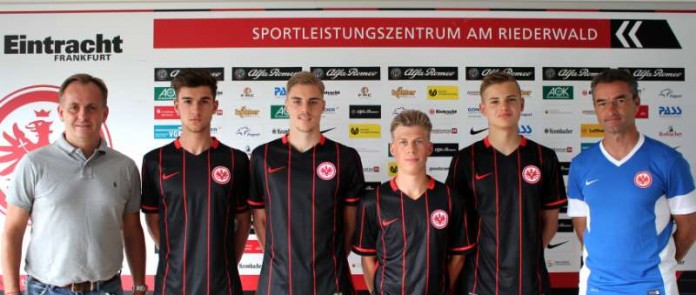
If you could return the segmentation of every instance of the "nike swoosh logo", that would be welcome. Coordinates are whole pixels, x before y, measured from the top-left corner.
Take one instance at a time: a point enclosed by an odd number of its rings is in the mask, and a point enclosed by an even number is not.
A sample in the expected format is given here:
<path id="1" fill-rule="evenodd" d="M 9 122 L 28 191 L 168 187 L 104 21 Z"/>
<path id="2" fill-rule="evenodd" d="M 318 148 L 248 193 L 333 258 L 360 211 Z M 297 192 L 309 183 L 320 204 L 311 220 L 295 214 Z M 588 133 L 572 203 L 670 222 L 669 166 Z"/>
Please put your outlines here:
<path id="1" fill-rule="evenodd" d="M 488 128 L 484 128 L 479 130 L 474 130 L 473 127 L 470 130 L 470 135 L 475 135 L 477 134 L 485 131 L 489 129 Z"/>
<path id="2" fill-rule="evenodd" d="M 394 219 L 386 221 L 383 220 L 381 223 L 382 225 L 382 227 L 386 227 L 390 225 L 398 220 L 398 218 L 394 218 Z"/>
<path id="3" fill-rule="evenodd" d="M 281 167 L 272 168 L 270 167 L 267 169 L 268 173 L 273 173 L 285 168 L 285 166 L 279 166 Z"/>
<path id="4" fill-rule="evenodd" d="M 554 244 L 550 244 L 546 247 L 549 249 L 552 249 L 560 246 L 564 244 L 569 242 L 570 241 L 565 241 L 560 243 Z"/>
<path id="5" fill-rule="evenodd" d="M 165 180 L 169 179 L 179 174 L 178 170 L 177 172 L 175 172 L 168 174 L 164 174 L 162 175 L 162 179 Z"/>
<path id="6" fill-rule="evenodd" d="M 320 133 L 323 133 L 321 134 L 334 130 L 336 127 L 332 128 L 326 129 L 325 130 L 321 130 Z"/>
<path id="7" fill-rule="evenodd" d="M 585 182 L 585 186 L 588 186 L 598 181 L 600 179 L 594 179 L 592 180 L 586 180 Z"/>
<path id="8" fill-rule="evenodd" d="M 488 173 L 480 175 L 482 174 L 475 174 L 475 179 L 477 180 L 481 180 L 485 178 L 491 174 L 493 173 L 491 172 Z"/>

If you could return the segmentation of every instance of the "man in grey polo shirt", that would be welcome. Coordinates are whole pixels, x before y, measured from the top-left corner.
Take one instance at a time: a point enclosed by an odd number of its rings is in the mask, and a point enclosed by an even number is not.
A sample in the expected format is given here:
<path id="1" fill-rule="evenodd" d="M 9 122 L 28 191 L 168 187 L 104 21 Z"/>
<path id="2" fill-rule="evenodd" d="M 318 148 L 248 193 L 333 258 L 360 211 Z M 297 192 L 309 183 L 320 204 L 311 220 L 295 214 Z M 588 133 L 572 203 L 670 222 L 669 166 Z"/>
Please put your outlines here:
<path id="1" fill-rule="evenodd" d="M 20 294 L 19 271 L 24 233 L 30 217 L 32 221 L 31 236 L 26 258 L 27 294 L 123 294 L 120 276 L 124 247 L 134 281 L 134 294 L 145 294 L 146 287 L 144 283 L 145 255 L 144 237 L 138 212 L 140 204 L 140 181 L 137 166 L 130 158 L 108 147 L 100 135 L 101 127 L 108 115 L 107 98 L 107 89 L 101 79 L 85 74 L 77 74 L 68 78 L 60 88 L 58 113 L 65 126 L 65 131 L 56 142 L 26 155 L 19 163 L 7 199 L 8 206 L 3 237 L 2 260 L 5 294 Z"/>

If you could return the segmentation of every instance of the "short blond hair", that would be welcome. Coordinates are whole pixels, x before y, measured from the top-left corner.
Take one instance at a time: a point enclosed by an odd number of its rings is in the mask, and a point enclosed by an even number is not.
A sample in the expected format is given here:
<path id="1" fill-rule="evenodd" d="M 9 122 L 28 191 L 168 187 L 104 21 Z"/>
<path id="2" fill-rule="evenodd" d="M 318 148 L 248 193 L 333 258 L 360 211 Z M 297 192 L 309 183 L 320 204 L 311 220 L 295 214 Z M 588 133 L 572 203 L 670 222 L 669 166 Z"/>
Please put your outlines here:
<path id="1" fill-rule="evenodd" d="M 325 90 L 325 86 L 323 82 L 317 77 L 313 74 L 309 72 L 305 71 L 301 71 L 294 74 L 287 82 L 286 87 L 286 92 L 290 92 L 291 88 L 297 85 L 306 85 L 315 86 L 319 89 L 322 94 L 322 98 Z"/>
<path id="2" fill-rule="evenodd" d="M 427 130 L 428 135 L 429 139 L 432 128 L 432 124 L 427 114 L 421 111 L 417 110 L 404 110 L 394 117 L 391 123 L 390 131 L 392 136 L 395 129 L 401 126 L 408 127 L 417 126 L 422 127 Z"/>

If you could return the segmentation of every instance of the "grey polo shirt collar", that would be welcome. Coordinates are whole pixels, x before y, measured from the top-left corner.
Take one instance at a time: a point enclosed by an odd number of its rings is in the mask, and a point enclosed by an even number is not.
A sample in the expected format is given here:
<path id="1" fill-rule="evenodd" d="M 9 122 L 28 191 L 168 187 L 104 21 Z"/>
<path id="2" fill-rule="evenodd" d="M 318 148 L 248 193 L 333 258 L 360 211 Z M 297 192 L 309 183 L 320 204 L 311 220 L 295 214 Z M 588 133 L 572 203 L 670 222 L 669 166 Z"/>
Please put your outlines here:
<path id="1" fill-rule="evenodd" d="M 80 148 L 74 146 L 67 141 L 65 137 L 65 133 L 62 133 L 61 135 L 55 143 L 57 147 L 65 152 L 73 158 L 77 158 L 83 162 L 89 160 L 85 156 Z M 106 154 L 108 147 L 105 141 L 102 138 L 99 145 L 95 150 L 91 158 L 95 157 L 95 155 L 100 154 Z"/>

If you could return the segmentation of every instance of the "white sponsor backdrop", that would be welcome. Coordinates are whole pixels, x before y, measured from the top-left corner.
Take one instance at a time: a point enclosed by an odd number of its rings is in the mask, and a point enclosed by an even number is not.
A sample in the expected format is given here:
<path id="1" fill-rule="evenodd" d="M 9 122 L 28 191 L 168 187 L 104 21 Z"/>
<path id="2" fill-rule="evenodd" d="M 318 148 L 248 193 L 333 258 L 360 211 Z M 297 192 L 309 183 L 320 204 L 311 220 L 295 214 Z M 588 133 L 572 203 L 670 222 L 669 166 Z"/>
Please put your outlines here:
<path id="1" fill-rule="evenodd" d="M 641 96 L 648 109 L 648 118 L 637 120 L 641 132 L 679 149 L 696 168 L 696 142 L 688 126 L 696 123 L 690 113 L 696 110 L 696 102 L 691 96 L 696 90 L 692 71 L 696 69 L 696 39 L 692 33 L 694 12 L 469 11 L 465 10 L 409 11 L 405 10 L 275 11 L 236 10 L 210 11 L 103 11 L 111 8 L 106 4 L 100 10 L 80 13 L 60 11 L 37 13 L 30 11 L 0 14 L 0 32 L 3 36 L 3 50 L 0 54 L 2 81 L 0 85 L 0 171 L 3 206 L 14 163 L 27 151 L 39 147 L 59 136 L 62 126 L 56 112 L 56 86 L 72 73 L 85 72 L 104 78 L 108 86 L 110 114 L 105 130 L 112 146 L 139 162 L 147 151 L 170 142 L 172 138 L 156 139 L 155 128 L 163 128 L 157 136 L 177 135 L 162 125 L 179 125 L 178 119 L 156 119 L 155 107 L 171 106 L 172 102 L 166 100 L 167 92 L 156 87 L 168 87 L 168 82 L 155 81 L 157 69 L 190 67 L 221 68 L 225 79 L 219 82 L 220 114 L 213 119 L 213 133 L 223 142 L 248 152 L 256 146 L 279 136 L 278 131 L 287 130 L 287 120 L 270 118 L 281 113 L 271 105 L 282 105 L 284 81 L 233 80 L 233 68 L 322 67 L 377 67 L 380 73 L 380 80 L 333 81 L 325 76 L 327 108 L 322 123 L 326 136 L 356 148 L 361 153 L 367 181 L 380 182 L 388 180 L 392 158 L 388 158 L 389 124 L 394 113 L 401 109 L 416 108 L 430 113 L 434 124 L 433 142 L 456 144 L 461 148 L 483 138 L 485 132 L 472 135 L 470 131 L 485 128 L 486 122 L 477 111 L 479 81 L 469 79 L 487 68 L 531 68 L 535 79 L 521 82 L 526 102 L 521 131 L 528 137 L 556 150 L 561 161 L 568 162 L 580 152 L 583 143 L 595 142 L 599 137 L 582 137 L 581 125 L 597 123 L 592 111 L 589 81 L 549 80 L 549 76 L 563 77 L 561 69 L 553 72 L 547 68 L 571 68 L 582 74 L 584 68 L 624 67 L 645 69 L 654 75 L 678 69 L 677 81 L 640 81 Z M 158 19 L 217 19 L 256 22 L 264 26 L 276 25 L 272 19 L 296 19 L 295 27 L 349 27 L 352 18 L 378 25 L 413 21 L 426 27 L 436 19 L 459 20 L 460 27 L 473 22 L 480 28 L 493 27 L 493 39 L 501 37 L 498 21 L 515 20 L 522 26 L 531 26 L 543 19 L 551 20 L 547 27 L 573 27 L 578 23 L 594 20 L 605 22 L 594 40 L 577 41 L 577 46 L 569 40 L 534 41 L 531 45 L 523 42 L 524 34 L 484 43 L 473 42 L 468 30 L 462 30 L 460 38 L 470 37 L 467 42 L 446 42 L 394 36 L 395 40 L 325 40 L 322 46 L 314 46 L 315 37 L 299 35 L 302 40 L 281 40 L 272 47 L 253 39 L 244 28 L 196 22 L 196 35 L 175 32 L 169 40 L 184 40 L 179 44 L 159 46 L 155 39 L 167 31 L 154 25 Z M 682 48 L 624 49 L 610 47 L 613 32 L 608 26 L 609 20 L 631 20 L 620 33 L 629 47 L 640 47 L 637 43 L 661 42 L 662 34 L 642 33 L 635 21 L 666 20 Z M 550 272 L 575 272 L 579 269 L 580 247 L 566 219 L 552 244 L 560 245 L 546 252 Z M 88 53 L 62 54 L 47 53 L 45 45 L 57 40 L 95 40 L 99 34 L 105 39 L 121 38 L 120 46 L 111 45 L 112 53 Z M 433 67 L 454 67 L 457 76 L 456 80 L 394 80 L 389 67 L 421 67 L 426 71 Z M 240 274 L 258 275 L 262 256 L 252 243 L 240 266 Z M 350 105 L 381 105 L 381 119 L 350 119 Z M 442 182 L 446 178 L 449 156 L 429 159 L 429 173 Z M 371 132 L 381 125 L 379 138 L 357 138 L 350 135 L 352 124 Z M 148 275 L 154 275 L 156 268 L 156 258 L 148 238 Z M 38 40 L 41 53 L 24 50 L 21 40 Z M 555 86 L 562 99 L 544 99 L 544 86 Z M 681 269 L 696 269 L 696 256 L 692 252 Z M 351 255 L 354 273 L 360 274 L 359 258 Z M 454 91 L 452 99 L 443 99 L 442 91 Z M 433 99 L 428 99 L 428 89 L 440 91 Z M 198 39 L 208 40 L 208 45 L 195 45 Z M 9 5 L 0 5 L 0 11 L 10 10 Z M 630 33 L 635 26 L 638 33 L 634 39 Z M 317 25 L 315 18 L 330 20 Z M 76 57 L 85 61 L 67 61 Z M 165 3 L 154 8 L 167 8 Z M 89 41 L 83 49 L 90 50 Z"/>

